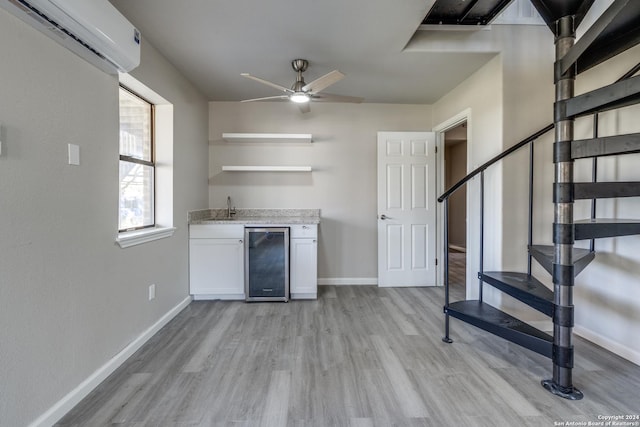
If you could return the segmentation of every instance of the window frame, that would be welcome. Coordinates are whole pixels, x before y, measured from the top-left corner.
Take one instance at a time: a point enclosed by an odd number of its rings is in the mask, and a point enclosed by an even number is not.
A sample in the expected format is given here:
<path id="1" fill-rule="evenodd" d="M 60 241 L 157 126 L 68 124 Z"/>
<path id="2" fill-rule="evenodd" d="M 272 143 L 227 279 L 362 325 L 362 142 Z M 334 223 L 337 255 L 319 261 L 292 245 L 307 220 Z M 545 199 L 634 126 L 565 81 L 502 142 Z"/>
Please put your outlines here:
<path id="1" fill-rule="evenodd" d="M 146 103 L 150 106 L 150 151 L 150 161 L 126 155 L 120 154 L 120 140 L 118 143 L 119 161 L 129 162 L 151 167 L 153 171 L 152 206 L 152 223 L 150 224 L 122 229 L 118 225 L 118 233 L 128 233 L 157 227 L 156 226 L 157 203 L 156 205 L 157 196 L 156 192 L 157 188 L 156 163 L 156 117 L 155 104 L 140 94 L 119 82 L 119 90 L 123 90 L 135 97 Z M 120 204 L 118 201 L 118 218 L 120 218 Z M 118 199 L 120 202 L 120 189 Z"/>

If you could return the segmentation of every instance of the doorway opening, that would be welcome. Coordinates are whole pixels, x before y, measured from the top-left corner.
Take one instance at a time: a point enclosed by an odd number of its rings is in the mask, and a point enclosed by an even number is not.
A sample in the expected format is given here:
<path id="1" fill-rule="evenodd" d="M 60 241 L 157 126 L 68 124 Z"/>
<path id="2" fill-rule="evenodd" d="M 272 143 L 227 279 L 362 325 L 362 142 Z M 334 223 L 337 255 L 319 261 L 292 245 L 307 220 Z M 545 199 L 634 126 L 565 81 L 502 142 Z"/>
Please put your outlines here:
<path id="1" fill-rule="evenodd" d="M 464 300 L 466 293 L 467 245 L 467 190 L 465 185 L 452 194 L 449 200 L 448 218 L 449 248 L 449 280 L 451 292 L 458 294 Z M 444 179 L 445 189 L 449 188 L 466 176 L 467 172 L 467 122 L 463 121 L 454 127 L 448 129 L 443 133 L 444 139 Z"/>

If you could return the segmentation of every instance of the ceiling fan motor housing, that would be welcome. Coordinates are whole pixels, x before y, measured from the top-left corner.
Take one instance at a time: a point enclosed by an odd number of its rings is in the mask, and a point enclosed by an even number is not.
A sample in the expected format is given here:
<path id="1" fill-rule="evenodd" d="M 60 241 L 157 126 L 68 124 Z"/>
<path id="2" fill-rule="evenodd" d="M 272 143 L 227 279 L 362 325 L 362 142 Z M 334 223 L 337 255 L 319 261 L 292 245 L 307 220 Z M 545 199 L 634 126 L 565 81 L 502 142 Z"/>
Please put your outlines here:
<path id="1" fill-rule="evenodd" d="M 308 61 L 304 59 L 296 59 L 291 62 L 293 69 L 297 72 L 305 72 L 308 66 Z"/>
<path id="2" fill-rule="evenodd" d="M 306 84 L 302 77 L 299 78 L 293 85 L 291 88 L 294 92 L 304 92 L 303 89 L 303 88 Z"/>
<path id="3" fill-rule="evenodd" d="M 302 73 L 307 69 L 308 65 L 308 61 L 303 59 L 296 59 L 291 62 L 293 68 L 297 73 L 297 79 L 291 88 L 294 92 L 299 93 L 305 93 L 303 88 L 306 84 L 302 75 Z"/>

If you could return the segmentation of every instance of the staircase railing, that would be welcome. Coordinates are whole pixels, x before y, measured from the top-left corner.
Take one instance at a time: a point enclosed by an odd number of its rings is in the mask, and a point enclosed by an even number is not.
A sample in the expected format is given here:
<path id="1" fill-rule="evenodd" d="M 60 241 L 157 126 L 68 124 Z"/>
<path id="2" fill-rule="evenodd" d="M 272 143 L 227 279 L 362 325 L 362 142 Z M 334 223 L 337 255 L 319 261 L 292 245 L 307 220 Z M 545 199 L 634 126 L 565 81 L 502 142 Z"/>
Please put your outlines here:
<path id="1" fill-rule="evenodd" d="M 554 125 L 550 124 L 497 155 L 472 171 L 442 194 L 438 199 L 438 203 L 444 203 L 443 214 L 444 218 L 444 259 L 443 263 L 445 295 L 445 308 L 449 305 L 450 292 L 449 271 L 449 238 L 448 234 L 449 222 L 448 218 L 449 204 L 449 198 L 472 179 L 480 174 L 480 230 L 479 273 L 484 273 L 484 172 L 493 165 L 523 148 L 529 145 L 529 192 L 528 223 L 528 245 L 532 246 L 533 200 L 534 166 L 534 142 L 553 129 Z M 445 316 L 445 335 L 442 340 L 449 343 L 453 341 L 449 337 L 449 316 Z M 483 282 L 479 279 L 479 300 L 483 301 Z M 528 273 L 531 273 L 531 254 L 528 258 Z"/>
<path id="2" fill-rule="evenodd" d="M 553 123 L 540 130 L 530 136 L 504 151 L 472 171 L 455 184 L 453 185 L 438 198 L 438 202 L 441 203 L 447 199 L 456 191 L 470 180 L 494 164 L 530 143 L 534 141 L 554 128 Z"/>

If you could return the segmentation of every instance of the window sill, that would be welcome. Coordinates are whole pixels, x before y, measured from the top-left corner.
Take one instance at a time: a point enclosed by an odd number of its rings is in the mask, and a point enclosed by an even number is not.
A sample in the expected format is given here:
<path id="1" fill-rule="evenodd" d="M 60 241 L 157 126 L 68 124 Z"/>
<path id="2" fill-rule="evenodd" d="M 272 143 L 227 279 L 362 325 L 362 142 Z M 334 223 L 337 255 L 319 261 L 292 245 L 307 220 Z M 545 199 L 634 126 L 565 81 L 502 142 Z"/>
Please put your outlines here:
<path id="1" fill-rule="evenodd" d="M 125 248 L 149 242 L 172 236 L 177 228 L 173 227 L 156 227 L 147 229 L 133 231 L 120 233 L 116 239 L 116 243 L 122 248 Z"/>

